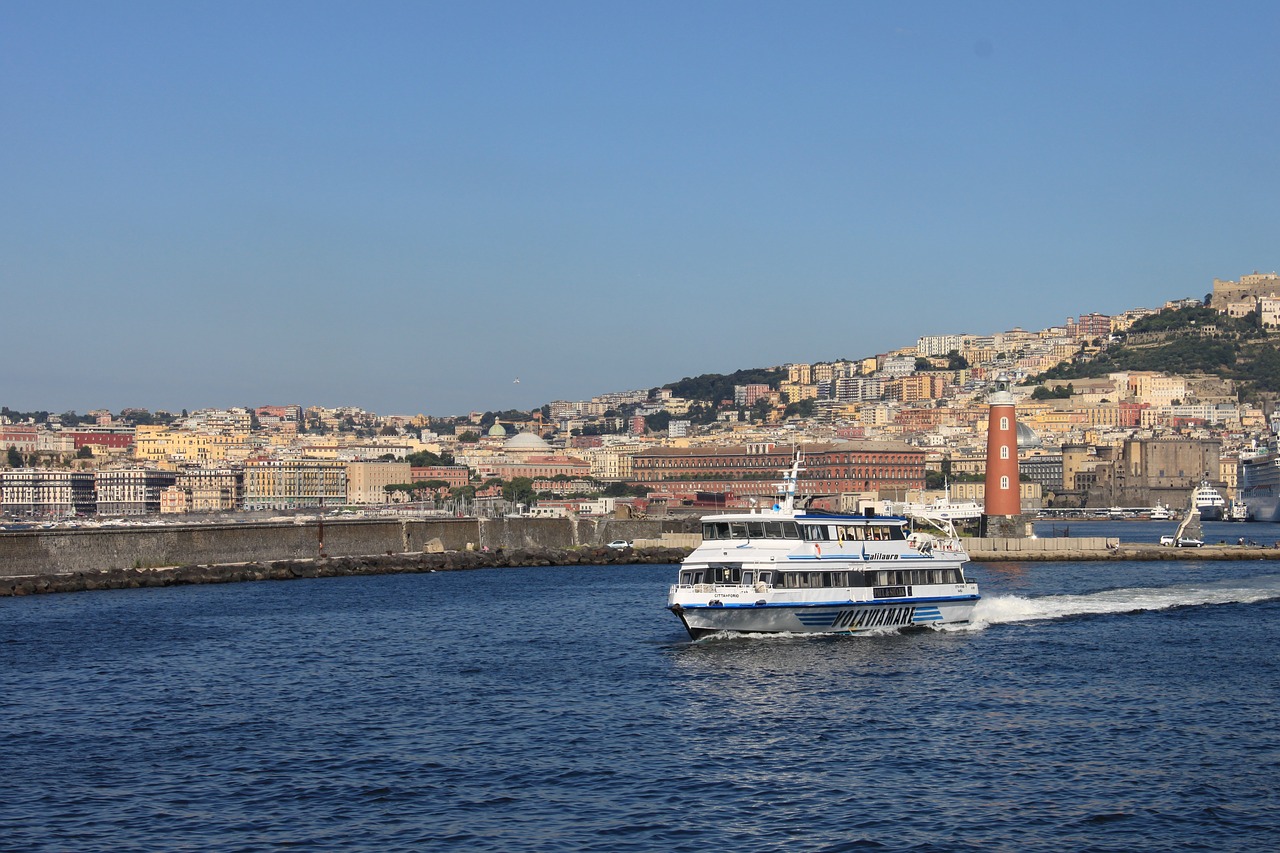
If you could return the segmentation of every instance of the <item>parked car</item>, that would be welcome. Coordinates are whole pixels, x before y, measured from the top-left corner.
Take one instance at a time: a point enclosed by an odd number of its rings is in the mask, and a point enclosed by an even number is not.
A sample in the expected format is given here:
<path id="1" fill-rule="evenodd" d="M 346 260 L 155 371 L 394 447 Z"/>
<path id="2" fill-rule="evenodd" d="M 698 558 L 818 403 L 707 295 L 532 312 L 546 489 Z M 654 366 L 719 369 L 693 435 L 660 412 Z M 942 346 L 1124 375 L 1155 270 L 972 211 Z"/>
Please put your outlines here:
<path id="1" fill-rule="evenodd" d="M 1174 546 L 1175 542 L 1173 535 L 1165 535 L 1160 537 L 1159 544 L 1161 546 L 1165 546 L 1170 547 Z"/>
<path id="2" fill-rule="evenodd" d="M 624 539 L 619 539 L 607 543 L 607 547 L 612 548 L 622 549 L 631 547 L 631 543 Z"/>

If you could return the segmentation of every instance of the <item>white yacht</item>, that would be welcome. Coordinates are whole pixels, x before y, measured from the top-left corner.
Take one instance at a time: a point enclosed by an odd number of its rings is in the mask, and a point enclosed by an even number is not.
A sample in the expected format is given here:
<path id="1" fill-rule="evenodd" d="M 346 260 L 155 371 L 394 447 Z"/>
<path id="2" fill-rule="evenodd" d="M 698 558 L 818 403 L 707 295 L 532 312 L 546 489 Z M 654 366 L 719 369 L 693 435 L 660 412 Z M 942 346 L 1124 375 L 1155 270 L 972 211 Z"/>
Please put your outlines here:
<path id="1" fill-rule="evenodd" d="M 1193 493 L 1193 500 L 1202 521 L 1217 521 L 1221 520 L 1226 509 L 1226 501 L 1218 491 L 1207 481 L 1202 481 L 1200 485 Z"/>
<path id="2" fill-rule="evenodd" d="M 798 457 L 780 483 L 778 500 L 771 508 L 707 516 L 702 519 L 703 541 L 681 564 L 678 581 L 668 589 L 668 608 L 678 616 L 693 639 L 719 633 L 854 633 L 883 628 L 904 628 L 967 623 L 980 596 L 977 585 L 965 578 L 964 565 L 969 558 L 948 524 L 941 537 L 910 529 L 910 521 L 903 517 L 820 512 L 797 507 L 796 488 L 801 463 Z"/>

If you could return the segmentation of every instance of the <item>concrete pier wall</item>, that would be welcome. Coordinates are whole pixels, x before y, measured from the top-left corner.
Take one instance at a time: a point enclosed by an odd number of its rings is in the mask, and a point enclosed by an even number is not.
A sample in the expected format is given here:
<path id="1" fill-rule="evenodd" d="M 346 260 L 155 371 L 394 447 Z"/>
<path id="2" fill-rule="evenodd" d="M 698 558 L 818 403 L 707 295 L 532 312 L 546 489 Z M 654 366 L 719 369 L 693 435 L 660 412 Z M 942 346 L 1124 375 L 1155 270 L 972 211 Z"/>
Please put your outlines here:
<path id="1" fill-rule="evenodd" d="M 200 525 L 141 528 L 11 531 L 0 533 L 0 577 L 11 577 L 134 568 L 361 556 L 422 551 L 437 538 L 445 551 L 463 551 L 468 549 L 567 548 L 598 545 L 613 539 L 659 539 L 663 531 L 679 531 L 683 527 L 678 521 L 605 519 L 480 519 L 392 520 Z"/>

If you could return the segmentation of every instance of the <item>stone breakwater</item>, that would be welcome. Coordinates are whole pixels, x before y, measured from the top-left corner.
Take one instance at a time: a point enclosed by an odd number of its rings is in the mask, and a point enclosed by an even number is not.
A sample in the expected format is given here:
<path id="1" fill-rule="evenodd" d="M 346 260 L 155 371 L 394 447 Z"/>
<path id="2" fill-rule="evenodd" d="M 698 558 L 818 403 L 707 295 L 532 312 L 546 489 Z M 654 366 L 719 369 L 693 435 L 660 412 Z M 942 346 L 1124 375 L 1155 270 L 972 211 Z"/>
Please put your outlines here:
<path id="1" fill-rule="evenodd" d="M 533 548 L 398 554 L 271 561 L 214 565 L 190 565 L 158 568 L 116 569 L 18 577 L 0 578 L 0 597 L 65 592 L 311 578 L 522 567 L 653 564 L 676 564 L 688 554 L 687 550 L 675 548 L 618 549 L 596 546 L 571 549 Z"/>
<path id="2" fill-rule="evenodd" d="M 1120 544 L 1102 548 L 1076 547 L 1065 546 L 1052 550 L 993 550 L 969 549 L 970 562 L 988 563 L 1001 562 L 1067 562 L 1090 561 L 1170 561 L 1189 560 L 1212 561 L 1280 560 L 1280 548 L 1251 546 L 1206 546 L 1199 548 L 1175 548 L 1144 544 Z M 1071 543 L 1066 539 L 1052 540 L 1061 543 Z"/>

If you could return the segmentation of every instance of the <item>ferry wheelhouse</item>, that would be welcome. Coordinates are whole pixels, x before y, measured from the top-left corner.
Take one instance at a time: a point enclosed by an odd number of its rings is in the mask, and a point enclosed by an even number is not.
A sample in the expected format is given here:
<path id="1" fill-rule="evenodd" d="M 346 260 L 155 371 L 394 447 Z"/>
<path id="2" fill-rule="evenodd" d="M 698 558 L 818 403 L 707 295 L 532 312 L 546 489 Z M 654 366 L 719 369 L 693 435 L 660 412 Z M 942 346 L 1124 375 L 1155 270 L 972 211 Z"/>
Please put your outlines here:
<path id="1" fill-rule="evenodd" d="M 965 578 L 964 565 L 969 559 L 950 525 L 937 528 L 942 536 L 911 529 L 911 520 L 905 517 L 830 513 L 796 507 L 796 484 L 801 465 L 797 459 L 779 487 L 779 500 L 771 508 L 703 517 L 703 543 L 682 562 L 678 580 L 668 592 L 668 608 L 678 616 L 693 639 L 719 633 L 855 633 L 884 628 L 906 628 L 967 623 L 980 596 L 976 584 Z"/>

